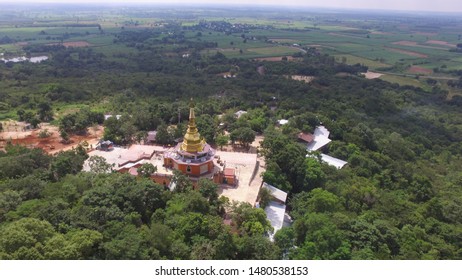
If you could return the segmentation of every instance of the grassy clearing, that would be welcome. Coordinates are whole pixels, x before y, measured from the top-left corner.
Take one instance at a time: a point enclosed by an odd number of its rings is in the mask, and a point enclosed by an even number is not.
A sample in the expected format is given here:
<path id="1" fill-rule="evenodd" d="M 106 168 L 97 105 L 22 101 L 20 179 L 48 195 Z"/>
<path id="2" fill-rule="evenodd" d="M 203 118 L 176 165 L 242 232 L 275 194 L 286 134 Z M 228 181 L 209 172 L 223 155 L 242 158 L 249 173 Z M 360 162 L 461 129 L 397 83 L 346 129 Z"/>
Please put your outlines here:
<path id="1" fill-rule="evenodd" d="M 242 18 L 237 18 L 229 19 L 229 22 L 234 23 L 243 23 L 257 25 L 269 25 L 279 29 L 281 28 L 284 29 L 302 29 L 314 27 L 315 23 L 314 21 L 307 20 L 285 19 L 269 19 L 271 18 L 266 19 L 258 18 L 244 17 Z"/>
<path id="2" fill-rule="evenodd" d="M 391 51 L 382 48 L 380 49 L 375 49 L 365 52 L 362 53 L 362 56 L 373 60 L 378 59 L 383 59 L 385 63 L 390 64 L 394 64 L 400 62 L 407 62 L 411 65 L 413 61 L 416 61 L 420 58 L 416 57 L 412 57 L 412 56 L 400 53 Z"/>
<path id="3" fill-rule="evenodd" d="M 10 52 L 11 53 L 15 53 L 20 52 L 21 48 L 21 47 L 18 46 L 13 44 L 2 44 L 4 45 L 0 45 L 0 53 Z"/>
<path id="4" fill-rule="evenodd" d="M 400 86 L 404 86 L 408 85 L 409 86 L 420 87 L 427 90 L 429 87 L 424 81 L 409 77 L 408 77 L 386 74 L 378 78 L 391 83 L 396 83 L 400 85 Z"/>
<path id="5" fill-rule="evenodd" d="M 244 49 L 242 53 L 240 53 L 240 49 L 236 48 L 232 49 L 233 48 L 219 50 L 226 56 L 232 58 L 238 58 L 249 59 L 265 57 L 270 57 L 287 56 L 295 53 L 299 50 L 291 47 L 279 46 L 274 47 L 270 47 L 256 48 Z M 202 53 L 209 55 L 212 55 L 217 52 L 210 51 L 206 51 Z"/>
<path id="6" fill-rule="evenodd" d="M 93 45 L 105 45 L 112 44 L 113 42 L 114 37 L 111 35 L 106 35 L 102 36 L 88 37 L 87 36 L 86 41 Z"/>
<path id="7" fill-rule="evenodd" d="M 15 111 L 11 110 L 9 111 L 0 112 L 0 120 L 6 120 L 10 119 L 17 120 L 18 118 L 18 117 Z"/>
<path id="8" fill-rule="evenodd" d="M 46 28 L 25 27 L 20 27 L 18 28 L 0 28 L 0 37 L 8 36 L 9 37 L 16 40 L 22 40 L 27 39 L 25 38 L 31 39 L 39 35 L 39 32 L 45 29 Z"/>
<path id="9" fill-rule="evenodd" d="M 274 47 L 267 47 L 257 48 L 243 49 L 243 52 L 241 53 L 239 48 L 232 48 L 213 50 L 208 50 L 202 51 L 202 54 L 208 56 L 214 55 L 218 51 L 231 58 L 239 58 L 248 59 L 266 57 L 271 57 L 286 56 L 291 55 L 299 51 L 297 48 L 282 46 L 276 46 Z"/>
<path id="10" fill-rule="evenodd" d="M 55 118 L 58 119 L 65 115 L 66 115 L 78 112 L 79 111 L 84 108 L 89 108 L 89 106 L 84 104 L 60 104 L 55 107 Z"/>
<path id="11" fill-rule="evenodd" d="M 316 28 L 319 28 L 320 30 L 331 31 L 345 31 L 358 30 L 357 28 L 353 27 L 344 26 L 336 25 L 316 25 Z"/>
<path id="12" fill-rule="evenodd" d="M 106 45 L 98 45 L 91 47 L 97 52 L 102 53 L 108 57 L 109 58 L 110 58 L 114 55 L 125 53 L 125 54 L 135 52 L 136 50 L 134 48 L 119 44 L 117 45 L 108 44 Z"/>
<path id="13" fill-rule="evenodd" d="M 352 43 L 342 43 L 338 44 L 330 44 L 338 50 L 341 50 L 342 52 L 351 53 L 364 52 L 373 51 L 376 49 L 375 48 L 370 46 Z"/>
<path id="14" fill-rule="evenodd" d="M 448 82 L 440 82 L 439 84 L 441 88 L 448 91 L 448 94 L 447 99 L 450 100 L 455 96 L 462 96 L 462 89 L 453 88 L 448 86 L 447 83 Z"/>
<path id="15" fill-rule="evenodd" d="M 203 32 L 201 38 L 195 38 L 196 33 L 192 34 L 190 33 L 187 37 L 193 40 L 195 39 L 198 40 L 212 42 L 216 42 L 218 46 L 216 47 L 225 49 L 226 48 L 231 48 L 233 47 L 241 49 L 253 48 L 267 46 L 271 45 L 262 41 L 255 41 L 247 39 L 244 44 L 244 39 L 237 35 L 226 35 L 222 33 L 214 32 L 210 32 L 211 34 Z"/>
<path id="16" fill-rule="evenodd" d="M 358 63 L 367 66 L 372 69 L 376 69 L 377 68 L 390 66 L 389 64 L 381 63 L 381 62 L 368 59 L 357 56 L 349 55 L 350 54 L 346 54 L 344 55 L 334 55 L 337 61 L 342 61 L 343 58 L 346 58 L 346 63 L 352 65 L 352 64 L 356 64 Z"/>
<path id="17" fill-rule="evenodd" d="M 292 54 L 299 51 L 299 49 L 293 47 L 285 46 L 275 46 L 273 47 L 254 48 L 250 48 L 246 50 L 248 52 L 252 54 L 254 54 L 262 56 L 274 56 L 287 55 Z"/>
<path id="18" fill-rule="evenodd" d="M 325 53 L 336 56 L 336 57 L 340 56 L 340 57 L 349 55 L 366 59 L 373 61 L 381 61 L 381 63 L 392 65 L 399 62 L 407 62 L 411 64 L 419 58 L 414 58 L 404 54 L 392 52 L 382 48 L 374 48 L 367 50 L 351 50 L 346 52 L 340 47 L 336 47 L 332 43 L 330 46 L 334 48 L 324 50 Z"/>

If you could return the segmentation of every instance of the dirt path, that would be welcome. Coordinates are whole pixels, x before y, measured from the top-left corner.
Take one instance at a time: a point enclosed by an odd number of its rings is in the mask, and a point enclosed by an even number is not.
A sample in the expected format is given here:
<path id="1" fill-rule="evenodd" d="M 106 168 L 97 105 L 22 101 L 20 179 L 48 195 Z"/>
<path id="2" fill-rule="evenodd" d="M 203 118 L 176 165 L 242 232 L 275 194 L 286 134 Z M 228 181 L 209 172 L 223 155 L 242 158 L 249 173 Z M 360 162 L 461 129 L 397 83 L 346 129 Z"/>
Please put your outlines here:
<path id="1" fill-rule="evenodd" d="M 62 151 L 69 150 L 84 142 L 88 143 L 88 147 L 95 147 L 101 137 L 102 137 L 104 130 L 102 126 L 98 126 L 94 128 L 89 128 L 86 135 L 72 135 L 70 138 L 70 143 L 66 144 L 62 143 L 58 127 L 52 125 L 48 123 L 42 123 L 38 129 L 27 129 L 25 122 L 18 122 L 10 120 L 11 121 L 2 122 L 4 125 L 4 131 L 0 133 L 0 148 L 3 148 L 8 141 L 14 144 L 22 145 L 31 148 L 40 148 L 50 154 L 54 154 Z M 40 137 L 42 134 L 48 134 L 48 137 Z"/>
<path id="2" fill-rule="evenodd" d="M 426 76 L 420 75 L 419 74 L 420 78 L 428 79 L 443 80 L 459 80 L 458 78 L 445 76 L 435 76 L 425 75 Z M 379 71 L 375 71 L 384 75 L 389 75 L 405 77 L 415 78 L 416 75 L 414 74 L 405 74 L 389 72 Z"/>

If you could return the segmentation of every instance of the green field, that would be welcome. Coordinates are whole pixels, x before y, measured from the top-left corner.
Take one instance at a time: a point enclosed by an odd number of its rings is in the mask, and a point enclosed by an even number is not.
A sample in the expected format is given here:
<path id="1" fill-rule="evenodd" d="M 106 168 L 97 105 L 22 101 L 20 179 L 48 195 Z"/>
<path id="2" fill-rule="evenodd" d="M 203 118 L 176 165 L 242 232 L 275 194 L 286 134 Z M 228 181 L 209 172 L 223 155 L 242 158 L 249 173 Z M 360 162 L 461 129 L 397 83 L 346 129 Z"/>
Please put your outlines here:
<path id="1" fill-rule="evenodd" d="M 461 42 L 459 35 L 462 25 L 459 21 L 440 22 L 437 28 L 423 28 L 421 20 L 398 17 L 394 19 L 361 15 L 333 14 L 306 14 L 294 12 L 292 16 L 283 16 L 263 11 L 254 14 L 216 9 L 210 10 L 192 10 L 190 15 L 180 13 L 176 10 L 166 11 L 149 11 L 149 18 L 141 8 L 129 13 L 121 12 L 115 9 L 108 9 L 91 12 L 86 11 L 77 17 L 67 12 L 61 13 L 46 11 L 32 13 L 33 19 L 23 15 L 18 16 L 18 22 L 0 22 L 0 38 L 11 38 L 15 43 L 0 44 L 0 51 L 7 56 L 23 55 L 22 46 L 27 45 L 82 41 L 88 42 L 95 51 L 102 53 L 118 62 L 125 62 L 117 54 L 134 52 L 134 45 L 114 44 L 115 36 L 123 32 L 164 31 L 176 25 L 174 34 L 181 34 L 185 40 L 196 43 L 207 42 L 216 42 L 216 47 L 200 51 L 205 55 L 220 52 L 231 58 L 253 58 L 286 56 L 299 52 L 301 48 L 315 47 L 323 54 L 333 55 L 337 61 L 344 61 L 348 64 L 364 64 L 372 70 L 387 68 L 396 73 L 405 73 L 409 66 L 415 65 L 429 69 L 438 69 L 442 72 L 462 69 L 462 53 L 449 52 L 450 46 Z M 246 30 L 231 32 L 209 28 L 198 29 L 197 25 L 204 20 L 208 22 L 224 22 L 236 25 L 245 25 Z M 178 44 L 166 44 L 158 51 L 169 55 L 173 52 L 187 52 L 192 49 Z M 164 33 L 159 39 L 169 36 Z"/>
<path id="2" fill-rule="evenodd" d="M 358 63 L 367 66 L 372 69 L 376 69 L 377 68 L 391 66 L 388 64 L 382 63 L 378 61 L 364 58 L 362 57 L 346 54 L 342 55 L 334 55 L 337 61 L 343 61 L 343 57 L 347 60 L 345 62 L 348 64 L 356 64 Z"/>
<path id="3" fill-rule="evenodd" d="M 289 55 L 299 51 L 299 49 L 293 47 L 285 46 L 272 46 L 272 47 L 252 48 L 245 49 L 251 54 L 255 54 L 257 56 L 272 56 Z"/>
<path id="4" fill-rule="evenodd" d="M 425 89 L 431 88 L 424 82 L 424 81 L 409 77 L 400 76 L 394 75 L 384 75 L 380 77 L 380 79 L 391 83 L 396 83 L 400 85 L 401 86 L 405 86 L 407 85 L 417 87 L 421 87 Z"/>

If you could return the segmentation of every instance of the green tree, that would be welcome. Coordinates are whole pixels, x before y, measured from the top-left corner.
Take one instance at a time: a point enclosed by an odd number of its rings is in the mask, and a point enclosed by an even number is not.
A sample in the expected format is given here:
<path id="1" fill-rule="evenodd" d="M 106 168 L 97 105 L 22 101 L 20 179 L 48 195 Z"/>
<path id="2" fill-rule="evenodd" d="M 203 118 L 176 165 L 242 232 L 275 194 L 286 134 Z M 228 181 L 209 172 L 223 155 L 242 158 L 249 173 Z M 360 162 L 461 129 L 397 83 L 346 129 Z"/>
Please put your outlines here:
<path id="1" fill-rule="evenodd" d="M 262 235 L 266 233 L 272 232 L 273 229 L 270 223 L 266 218 L 266 214 L 263 209 L 259 208 L 254 208 L 248 203 L 241 203 L 233 207 L 232 212 L 232 218 L 234 222 L 239 229 L 242 234 L 253 235 Z"/>
<path id="2" fill-rule="evenodd" d="M 203 114 L 198 117 L 197 117 L 196 121 L 197 127 L 202 137 L 209 143 L 215 143 L 215 139 L 217 130 L 217 125 L 214 119 L 210 115 L 206 114 Z"/>
<path id="3" fill-rule="evenodd" d="M 167 202 L 166 213 L 167 220 L 171 219 L 172 223 L 174 223 L 175 215 L 181 215 L 187 212 L 192 212 L 199 213 L 203 215 L 210 213 L 210 204 L 206 198 L 202 196 L 199 192 L 195 191 L 190 191 L 188 192 L 178 193 L 174 195 L 172 199 Z"/>
<path id="4" fill-rule="evenodd" d="M 104 130 L 104 139 L 112 141 L 116 143 L 121 143 L 122 141 L 122 137 L 120 131 L 120 124 L 118 119 L 114 116 L 112 116 L 105 120 L 104 125 L 105 129 Z"/>
<path id="5" fill-rule="evenodd" d="M 325 180 L 326 176 L 322 169 L 321 163 L 320 163 L 318 159 L 311 157 L 307 157 L 305 161 L 306 170 L 305 174 L 305 178 L 304 185 L 305 185 L 307 189 L 311 189 L 315 188 L 320 187 L 322 186 Z"/>
<path id="6" fill-rule="evenodd" d="M 19 121 L 25 121 L 25 114 L 26 112 L 22 109 L 18 109 L 20 110 L 17 110 L 16 114 L 17 114 Z"/>
<path id="7" fill-rule="evenodd" d="M 178 139 L 183 137 L 185 134 L 187 128 L 187 124 L 184 122 L 177 124 L 175 130 L 173 131 L 173 135 L 172 135 L 174 139 Z"/>
<path id="8" fill-rule="evenodd" d="M 143 177 L 149 178 L 152 174 L 157 172 L 157 167 L 150 163 L 144 163 L 137 169 L 138 173 L 139 174 Z"/>
<path id="9" fill-rule="evenodd" d="M 105 158 L 100 156 L 94 155 L 95 156 L 91 156 L 88 160 L 88 164 L 90 168 L 90 171 L 94 173 L 108 173 L 112 171 L 112 165 L 108 163 L 107 162 Z"/>
<path id="10" fill-rule="evenodd" d="M 262 173 L 262 175 L 263 181 L 280 189 L 287 192 L 291 190 L 292 188 L 291 184 L 288 181 L 285 175 L 281 169 L 275 162 L 271 161 L 269 161 L 266 165 L 266 169 L 264 173 Z"/>
<path id="11" fill-rule="evenodd" d="M 288 136 L 272 128 L 265 131 L 265 138 L 261 145 L 261 153 L 264 157 L 269 167 L 270 174 L 263 176 L 268 176 L 268 179 L 278 183 L 274 185 L 280 187 L 286 186 L 287 189 L 290 189 L 286 182 L 287 181 L 292 187 L 292 191 L 296 193 L 305 189 L 306 158 L 306 148 L 296 142 Z"/>
<path id="12" fill-rule="evenodd" d="M 140 131 L 136 132 L 135 136 L 136 142 L 140 144 L 143 140 L 145 140 L 148 135 L 149 134 L 145 131 Z"/>
<path id="13" fill-rule="evenodd" d="M 414 194 L 415 200 L 415 201 L 420 202 L 424 202 L 429 200 L 433 197 L 434 193 L 432 186 L 432 184 L 428 178 L 424 176 L 417 175 L 413 175 L 413 179 L 409 189 Z"/>
<path id="14" fill-rule="evenodd" d="M 48 129 L 43 129 L 45 130 L 41 130 L 38 135 L 39 138 L 47 138 L 51 136 L 53 134 L 49 132 Z"/>
<path id="15" fill-rule="evenodd" d="M 346 241 L 345 234 L 339 229 L 337 227 L 326 214 L 314 213 L 308 213 L 302 218 L 296 220 L 293 225 L 298 247 L 291 253 L 290 258 L 293 259 L 349 259 L 351 256 L 351 245 Z"/>
<path id="16" fill-rule="evenodd" d="M 175 185 L 175 187 L 174 191 L 177 192 L 186 192 L 192 190 L 192 184 L 190 179 L 184 174 L 180 171 L 176 170 L 174 170 L 173 174 L 172 181 Z"/>
<path id="17" fill-rule="evenodd" d="M 38 127 L 41 122 L 38 118 L 34 117 L 30 119 L 29 120 L 29 121 L 32 127 L 34 128 L 38 128 Z"/>
<path id="18" fill-rule="evenodd" d="M 270 191 L 266 188 L 262 187 L 262 189 L 261 187 L 258 195 L 261 209 L 265 209 L 266 208 L 272 199 L 272 196 Z"/>
<path id="19" fill-rule="evenodd" d="M 41 121 L 46 122 L 47 122 L 53 119 L 53 112 L 51 107 L 48 102 L 43 102 L 38 104 L 38 117 Z"/>
<path id="20" fill-rule="evenodd" d="M 114 143 L 121 144 L 126 144 L 131 143 L 137 131 L 136 127 L 133 123 L 133 119 L 128 115 L 122 115 L 119 120 L 117 117 L 113 116 L 105 120 L 104 124 L 105 128 L 104 133 L 104 139 L 113 141 Z"/>
<path id="21" fill-rule="evenodd" d="M 339 197 L 332 193 L 328 191 L 318 188 L 316 188 L 309 192 L 303 192 L 296 194 L 293 198 L 291 202 L 293 209 L 293 216 L 297 218 L 301 217 L 305 215 L 305 213 L 318 213 L 335 212 L 341 209 L 341 201 Z"/>
<path id="22" fill-rule="evenodd" d="M 73 150 L 67 151 L 62 151 L 56 155 L 51 163 L 50 167 L 50 171 L 54 179 L 57 180 L 63 177 L 68 174 L 76 174 L 82 170 L 84 162 L 88 157 L 88 156 L 83 148 L 79 146 L 78 148 Z"/>
<path id="23" fill-rule="evenodd" d="M 431 259 L 435 259 L 435 256 L 429 256 L 427 255 L 433 251 L 433 246 L 427 239 L 428 235 L 425 230 L 418 226 L 405 225 L 400 232 L 401 244 L 399 257 L 403 259 L 413 260 L 420 259 L 424 259 L 428 258 Z"/>
<path id="24" fill-rule="evenodd" d="M 158 254 L 160 259 L 161 258 L 174 259 L 171 251 L 173 243 L 173 235 L 174 231 L 169 227 L 163 224 L 159 223 L 152 223 L 149 227 L 145 229 L 144 234 L 144 238 L 149 245 L 149 249 L 153 251 L 148 254 L 156 256 Z"/>
<path id="25" fill-rule="evenodd" d="M 140 230 L 131 224 L 117 223 L 113 223 L 106 231 L 106 235 L 109 235 L 107 241 L 101 245 L 104 255 L 106 259 L 115 260 L 113 259 L 122 260 L 140 260 L 148 258 L 147 249 L 144 245 L 144 241 L 141 234 Z"/>
<path id="26" fill-rule="evenodd" d="M 383 259 L 389 258 L 391 252 L 387 244 L 386 235 L 383 235 L 379 229 L 372 223 L 368 222 L 366 218 L 360 216 L 359 218 L 351 222 L 349 226 L 348 237 L 352 247 L 352 258 L 361 259 Z"/>
<path id="27" fill-rule="evenodd" d="M 251 110 L 247 113 L 243 117 L 248 120 L 248 123 L 251 129 L 259 133 L 263 133 L 263 131 L 267 128 L 269 119 L 268 112 L 263 109 L 258 108 L 256 109 Z M 265 109 L 267 109 L 266 106 Z"/>
<path id="28" fill-rule="evenodd" d="M 20 194 L 16 191 L 11 190 L 7 190 L 3 192 L 0 192 L 0 222 L 4 221 L 5 214 L 12 210 L 15 210 L 17 206 L 21 203 L 22 200 Z"/>
<path id="29" fill-rule="evenodd" d="M 148 131 L 155 130 L 161 122 L 160 118 L 156 115 L 143 108 L 140 108 L 140 109 L 133 112 L 133 123 L 137 128 L 138 130 L 143 131 Z"/>
<path id="30" fill-rule="evenodd" d="M 281 258 L 283 259 L 287 259 L 289 255 L 295 248 L 295 235 L 293 227 L 284 227 L 282 228 L 274 234 L 274 241 L 276 245 L 280 248 L 281 252 Z"/>
<path id="31" fill-rule="evenodd" d="M 70 143 L 70 138 L 68 133 L 63 129 L 61 130 L 60 128 L 60 137 L 62 138 L 62 142 L 66 144 Z"/>
<path id="32" fill-rule="evenodd" d="M 219 149 L 223 149 L 223 146 L 227 145 L 230 139 L 228 135 L 218 135 L 216 138 L 216 144 L 221 148 Z"/>
<path id="33" fill-rule="evenodd" d="M 249 148 L 249 146 L 254 140 L 255 142 L 255 132 L 251 129 L 247 127 L 243 127 L 233 130 L 230 134 L 230 138 L 233 143 L 237 141 L 239 141 L 244 147 Z"/>
<path id="34" fill-rule="evenodd" d="M 243 260 L 269 260 L 278 259 L 280 254 L 279 248 L 266 237 L 261 235 L 253 235 L 251 236 L 245 235 L 242 237 L 238 238 L 236 242 L 237 250 L 237 254 L 236 259 Z"/>
<path id="35" fill-rule="evenodd" d="M 207 239 L 202 237 L 197 237 L 194 241 L 191 250 L 190 258 L 193 260 L 213 260 L 217 254 L 217 249 L 214 244 Z"/>
<path id="36" fill-rule="evenodd" d="M 43 256 L 40 252 L 39 248 L 43 247 L 48 240 L 56 234 L 51 224 L 46 221 L 30 218 L 24 218 L 13 222 L 4 227 L 0 228 L 0 252 L 4 252 L 10 259 L 43 259 Z"/>
<path id="37" fill-rule="evenodd" d="M 165 123 L 162 123 L 162 124 L 158 126 L 157 131 L 156 138 L 156 142 L 160 144 L 164 144 L 164 145 L 173 143 L 173 137 L 171 133 L 169 132 L 168 127 Z"/>
<path id="38" fill-rule="evenodd" d="M 226 127 L 232 127 L 237 120 L 236 115 L 232 112 L 228 112 L 222 115 L 224 116 L 221 117 L 221 121 L 224 125 Z"/>
<path id="39" fill-rule="evenodd" d="M 200 178 L 197 184 L 199 191 L 202 195 L 204 197 L 211 203 L 213 203 L 217 202 L 218 198 L 218 187 L 214 182 L 209 179 L 204 178 Z"/>
<path id="40" fill-rule="evenodd" d="M 137 130 L 132 121 L 131 117 L 122 116 L 119 121 L 120 127 L 120 135 L 122 139 L 122 143 L 132 143 L 134 137 L 137 131 Z"/>
<path id="41" fill-rule="evenodd" d="M 51 160 L 51 156 L 47 155 L 42 149 L 28 149 L 24 147 L 9 144 L 5 147 L 6 153 L 4 156 L 0 156 L 0 179 L 13 178 L 18 178 L 30 175 L 39 173 L 43 174 L 48 167 Z"/>
<path id="42" fill-rule="evenodd" d="M 98 253 L 99 253 L 97 249 L 103 240 L 102 234 L 96 231 L 85 229 L 81 230 L 75 230 L 64 234 L 57 234 L 48 240 L 44 248 L 44 256 L 46 259 L 61 260 L 78 260 L 89 259 L 93 257 Z"/>

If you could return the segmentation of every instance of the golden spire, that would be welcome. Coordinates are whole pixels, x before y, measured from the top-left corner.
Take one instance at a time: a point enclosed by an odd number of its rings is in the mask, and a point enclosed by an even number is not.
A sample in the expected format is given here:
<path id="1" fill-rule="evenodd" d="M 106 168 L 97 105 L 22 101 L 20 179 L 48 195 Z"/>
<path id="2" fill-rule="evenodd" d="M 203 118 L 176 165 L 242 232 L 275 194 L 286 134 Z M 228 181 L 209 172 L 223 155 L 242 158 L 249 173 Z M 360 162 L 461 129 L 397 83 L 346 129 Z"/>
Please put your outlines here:
<path id="1" fill-rule="evenodd" d="M 191 126 L 195 126 L 195 116 L 194 109 L 195 105 L 192 98 L 191 97 L 190 104 L 190 108 L 189 121 L 189 125 Z"/>
<path id="2" fill-rule="evenodd" d="M 190 108 L 189 121 L 188 128 L 181 146 L 181 150 L 191 153 L 201 152 L 203 148 L 203 144 L 200 138 L 200 135 L 196 126 L 195 119 L 194 106 L 195 106 L 193 101 L 191 97 Z"/>

